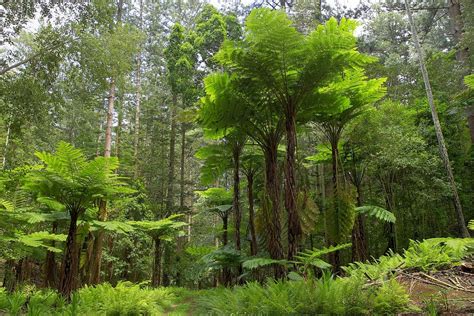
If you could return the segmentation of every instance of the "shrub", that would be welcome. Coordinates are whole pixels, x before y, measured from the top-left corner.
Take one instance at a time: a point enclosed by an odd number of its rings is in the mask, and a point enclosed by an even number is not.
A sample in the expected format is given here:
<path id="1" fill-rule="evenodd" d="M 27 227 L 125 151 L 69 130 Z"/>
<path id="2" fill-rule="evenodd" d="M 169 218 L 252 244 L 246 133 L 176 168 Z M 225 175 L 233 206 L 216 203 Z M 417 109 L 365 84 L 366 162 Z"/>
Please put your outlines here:
<path id="1" fill-rule="evenodd" d="M 395 279 L 392 279 L 384 283 L 377 291 L 375 296 L 373 300 L 374 307 L 373 307 L 375 314 L 382 315 L 391 315 L 396 314 L 401 311 L 407 310 L 410 302 L 409 296 L 406 291 Z"/>
<path id="2" fill-rule="evenodd" d="M 86 287 L 78 291 L 79 302 L 78 307 L 78 314 L 83 315 L 153 315 L 162 313 L 164 309 L 170 305 L 174 297 L 170 290 L 162 288 L 156 289 L 148 289 L 150 288 L 141 289 L 139 285 L 128 282 L 122 282 L 113 287 L 107 283 L 102 284 L 92 287 Z"/>

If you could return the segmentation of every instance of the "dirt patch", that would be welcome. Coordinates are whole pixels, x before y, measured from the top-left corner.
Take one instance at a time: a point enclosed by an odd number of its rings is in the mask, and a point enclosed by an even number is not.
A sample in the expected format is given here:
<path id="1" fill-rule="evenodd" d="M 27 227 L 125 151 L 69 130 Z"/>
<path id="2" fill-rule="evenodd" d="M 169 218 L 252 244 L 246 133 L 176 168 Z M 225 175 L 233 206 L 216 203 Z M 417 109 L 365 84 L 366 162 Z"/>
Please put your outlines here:
<path id="1" fill-rule="evenodd" d="M 452 269 L 428 273 L 420 272 L 400 272 L 397 278 L 400 283 L 405 286 L 413 303 L 428 314 L 449 315 L 474 315 L 474 275 L 473 271 L 466 270 L 464 267 L 459 266 Z"/>

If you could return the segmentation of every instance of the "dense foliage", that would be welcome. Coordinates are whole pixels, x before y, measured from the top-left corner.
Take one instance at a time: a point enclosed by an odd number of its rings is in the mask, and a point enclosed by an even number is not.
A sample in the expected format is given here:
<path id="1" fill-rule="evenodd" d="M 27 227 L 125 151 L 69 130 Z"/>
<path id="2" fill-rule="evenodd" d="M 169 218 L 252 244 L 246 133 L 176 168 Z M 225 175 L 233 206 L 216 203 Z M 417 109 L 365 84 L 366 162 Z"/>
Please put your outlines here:
<path id="1" fill-rule="evenodd" d="M 0 52 L 0 129 L 2 165 L 0 175 L 0 313 L 41 315 L 52 309 L 57 314 L 88 315 L 185 313 L 189 308 L 217 314 L 392 314 L 407 311 L 420 311 L 402 277 L 411 272 L 425 274 L 470 264 L 473 245 L 468 233 L 474 228 L 474 7 L 469 0 L 399 2 L 382 0 L 349 8 L 326 1 L 251 1 L 250 5 L 221 3 L 216 7 L 204 1 L 175 2 L 138 0 L 93 0 L 83 4 L 60 7 L 54 2 L 38 5 L 5 3 L 5 39 Z"/>

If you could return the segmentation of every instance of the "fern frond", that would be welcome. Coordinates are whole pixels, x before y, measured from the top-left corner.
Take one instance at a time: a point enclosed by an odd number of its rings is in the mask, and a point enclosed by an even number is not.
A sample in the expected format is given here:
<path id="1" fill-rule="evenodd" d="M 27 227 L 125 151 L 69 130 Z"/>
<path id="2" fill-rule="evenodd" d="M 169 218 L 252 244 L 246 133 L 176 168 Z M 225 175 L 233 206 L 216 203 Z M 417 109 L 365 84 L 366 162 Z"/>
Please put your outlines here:
<path id="1" fill-rule="evenodd" d="M 381 207 L 377 206 L 365 205 L 366 206 L 356 207 L 356 211 L 358 214 L 362 214 L 375 217 L 376 218 L 382 221 L 386 222 L 395 223 L 396 219 L 395 215 L 391 212 Z"/>
<path id="2" fill-rule="evenodd" d="M 287 265 L 289 261 L 285 260 L 277 260 L 269 258 L 253 258 L 243 262 L 242 265 L 244 269 L 253 270 L 258 268 L 276 264 L 283 265 Z"/>

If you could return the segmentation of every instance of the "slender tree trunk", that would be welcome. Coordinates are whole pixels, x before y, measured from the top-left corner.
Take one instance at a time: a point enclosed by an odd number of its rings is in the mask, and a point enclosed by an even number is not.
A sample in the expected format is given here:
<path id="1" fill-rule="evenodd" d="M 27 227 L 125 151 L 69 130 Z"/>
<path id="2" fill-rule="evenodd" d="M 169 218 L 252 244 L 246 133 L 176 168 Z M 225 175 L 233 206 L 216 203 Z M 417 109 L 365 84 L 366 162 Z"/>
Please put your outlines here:
<path id="1" fill-rule="evenodd" d="M 169 154 L 169 165 L 168 174 L 167 189 L 166 212 L 168 215 L 173 213 L 174 203 L 174 177 L 175 155 L 176 129 L 176 116 L 177 100 L 177 96 L 173 94 L 173 97 L 170 115 L 170 119 L 171 127 L 170 131 Z"/>
<path id="2" fill-rule="evenodd" d="M 15 291 L 16 287 L 16 263 L 14 259 L 7 259 L 5 263 L 4 274 L 4 276 L 2 285 L 6 290 L 7 292 L 12 293 Z"/>
<path id="3" fill-rule="evenodd" d="M 255 256 L 258 252 L 258 246 L 256 234 L 255 223 L 254 201 L 253 192 L 253 181 L 254 181 L 252 172 L 247 175 L 247 191 L 248 195 L 249 215 L 249 228 L 251 237 L 251 241 L 250 246 L 251 246 L 251 250 L 250 252 L 251 256 Z"/>
<path id="4" fill-rule="evenodd" d="M 362 262 L 368 260 L 368 252 L 367 241 L 365 235 L 365 219 L 364 215 L 360 214 L 356 217 L 352 233 L 352 262 L 358 261 Z M 362 206 L 362 201 L 360 183 L 356 184 L 357 196 L 357 205 L 358 207 Z"/>
<path id="5" fill-rule="evenodd" d="M 234 166 L 233 175 L 233 209 L 234 213 L 235 235 L 235 246 L 237 250 L 241 250 L 241 238 L 240 234 L 241 220 L 242 216 L 240 206 L 240 156 L 242 148 L 241 144 L 236 144 L 233 149 L 233 168 Z"/>
<path id="6" fill-rule="evenodd" d="M 108 101 L 108 106 L 106 124 L 104 153 L 104 157 L 110 157 L 111 155 L 112 134 L 113 124 L 114 105 L 116 90 L 115 80 L 112 78 L 110 83 Z"/>
<path id="7" fill-rule="evenodd" d="M 161 284 L 161 255 L 162 251 L 161 246 L 161 240 L 158 238 L 153 238 L 154 240 L 154 257 L 152 275 L 152 287 L 159 287 Z"/>
<path id="8" fill-rule="evenodd" d="M 296 192 L 295 167 L 296 141 L 297 143 L 296 132 L 295 111 L 293 106 L 289 106 L 287 110 L 285 128 L 286 126 L 286 139 L 287 143 L 286 150 L 285 179 L 285 206 L 288 216 L 288 252 L 287 256 L 288 260 L 292 260 L 294 255 L 297 253 L 300 239 L 302 234 L 302 231 L 299 217 L 296 202 Z"/>
<path id="9" fill-rule="evenodd" d="M 57 277 L 58 279 L 55 254 L 54 252 L 48 251 L 46 255 L 44 273 L 44 286 L 47 287 L 53 288 L 57 287 Z M 53 234 L 57 232 L 58 223 L 55 221 L 52 225 L 52 232 Z M 55 241 L 52 241 L 51 245 L 54 247 L 55 245 Z"/>
<path id="10" fill-rule="evenodd" d="M 408 0 L 405 0 L 405 4 L 408 17 L 411 27 L 413 40 L 415 45 L 424 82 L 429 105 L 430 105 L 431 112 L 436 134 L 439 146 L 440 154 L 444 164 L 451 187 L 451 191 L 452 191 L 459 232 L 462 237 L 468 237 L 470 236 L 465 223 L 463 212 L 455 181 L 444 138 L 438 116 L 433 97 L 428 74 L 424 61 L 424 54 L 419 42 L 416 29 L 409 5 Z"/>
<path id="11" fill-rule="evenodd" d="M 388 252 L 390 250 L 397 251 L 397 241 L 396 228 L 394 223 L 390 222 L 386 224 L 386 228 L 385 229 L 388 241 L 387 247 L 385 252 Z M 386 209 L 391 212 L 395 212 L 394 211 L 395 206 L 393 193 L 392 188 L 392 186 L 390 182 L 386 184 L 382 183 L 384 187 L 385 195 L 385 199 Z"/>
<path id="12" fill-rule="evenodd" d="M 70 224 L 66 241 L 66 247 L 65 251 L 63 255 L 63 259 L 61 269 L 61 276 L 59 284 L 58 291 L 69 300 L 72 292 L 76 289 L 77 278 L 78 274 L 79 262 L 79 257 L 77 251 L 76 239 L 77 227 L 77 222 L 79 214 L 79 211 L 73 209 L 70 213 Z"/>
<path id="13" fill-rule="evenodd" d="M 141 74 L 142 54 L 141 49 L 138 54 L 137 63 L 136 96 L 135 120 L 134 131 L 134 161 L 135 165 L 134 178 L 138 178 L 140 170 L 139 165 L 138 154 L 140 135 L 140 125 L 141 103 Z M 140 27 L 142 30 L 143 18 L 143 0 L 139 0 L 140 20 Z"/>
<path id="14" fill-rule="evenodd" d="M 90 272 L 89 284 L 98 284 L 100 281 L 101 262 L 103 245 L 103 240 L 106 233 L 102 230 L 98 230 L 95 235 L 93 242 L 93 249 L 92 253 L 90 269 L 89 274 Z M 106 204 L 106 201 L 102 200 L 99 203 L 99 214 L 98 219 L 101 221 L 106 221 L 108 216 Z"/>
<path id="15" fill-rule="evenodd" d="M 184 199 L 185 201 L 185 156 L 186 134 L 186 128 L 185 123 L 181 123 L 181 147 L 180 168 L 180 212 L 184 212 L 185 210 Z"/>
<path id="16" fill-rule="evenodd" d="M 338 148 L 338 142 L 336 137 L 332 137 L 330 141 L 331 145 L 331 150 L 332 172 L 333 196 L 332 195 L 333 202 L 333 206 L 331 207 L 337 208 L 339 203 L 336 203 L 339 193 L 338 170 L 338 159 L 339 155 Z M 331 264 L 335 273 L 340 273 L 341 262 L 340 261 L 340 251 L 336 251 L 329 254 L 328 257 Z M 336 246 L 336 241 L 331 238 L 338 238 L 335 236 L 331 236 L 327 235 L 327 242 L 326 240 L 328 246 Z M 335 210 L 337 212 L 339 211 Z"/>
<path id="17" fill-rule="evenodd" d="M 280 203 L 280 184 L 278 172 L 277 149 L 278 141 L 274 140 L 270 140 L 265 148 L 263 148 L 265 157 L 265 190 L 268 200 L 264 201 L 263 211 L 266 212 L 265 217 L 267 221 L 268 233 L 268 242 L 267 240 L 268 251 L 272 259 L 283 259 L 283 247 L 281 241 Z M 274 265 L 274 274 L 275 278 L 282 278 L 285 272 L 283 268 L 279 265 Z"/>
<path id="18" fill-rule="evenodd" d="M 223 234 L 222 238 L 223 246 L 226 246 L 228 243 L 228 214 L 226 214 L 222 217 L 223 225 Z"/>
<path id="19" fill-rule="evenodd" d="M 222 235 L 223 242 L 223 246 L 226 246 L 228 243 L 228 213 L 227 213 L 222 217 L 223 225 L 223 237 Z M 226 286 L 230 285 L 231 281 L 231 272 L 229 268 L 228 267 L 224 267 L 222 271 L 222 283 Z"/>
<path id="20" fill-rule="evenodd" d="M 123 109 L 120 107 L 118 111 L 118 121 L 116 129 L 115 151 L 115 156 L 118 158 L 120 158 L 121 154 L 121 142 L 123 122 Z"/>

